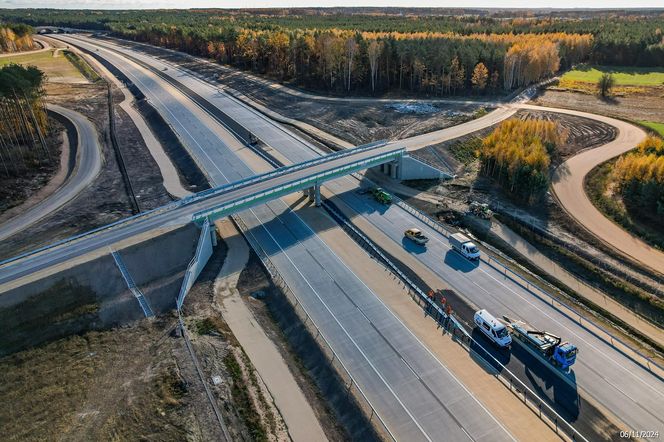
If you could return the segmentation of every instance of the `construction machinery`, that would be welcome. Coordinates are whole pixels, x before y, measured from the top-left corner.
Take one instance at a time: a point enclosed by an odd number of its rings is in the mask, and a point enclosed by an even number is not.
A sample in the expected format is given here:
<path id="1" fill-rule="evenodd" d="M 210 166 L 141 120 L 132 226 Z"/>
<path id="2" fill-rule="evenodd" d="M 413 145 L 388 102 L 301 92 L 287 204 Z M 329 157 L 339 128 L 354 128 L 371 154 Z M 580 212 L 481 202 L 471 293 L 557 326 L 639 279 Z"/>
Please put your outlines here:
<path id="1" fill-rule="evenodd" d="M 375 200 L 383 204 L 390 204 L 392 201 L 392 196 L 387 192 L 381 188 L 377 187 L 372 190 L 372 194 Z"/>
<path id="2" fill-rule="evenodd" d="M 493 211 L 489 209 L 489 205 L 485 203 L 481 203 L 477 201 L 472 201 L 469 206 L 469 213 L 482 219 L 490 219 L 493 215 Z"/>

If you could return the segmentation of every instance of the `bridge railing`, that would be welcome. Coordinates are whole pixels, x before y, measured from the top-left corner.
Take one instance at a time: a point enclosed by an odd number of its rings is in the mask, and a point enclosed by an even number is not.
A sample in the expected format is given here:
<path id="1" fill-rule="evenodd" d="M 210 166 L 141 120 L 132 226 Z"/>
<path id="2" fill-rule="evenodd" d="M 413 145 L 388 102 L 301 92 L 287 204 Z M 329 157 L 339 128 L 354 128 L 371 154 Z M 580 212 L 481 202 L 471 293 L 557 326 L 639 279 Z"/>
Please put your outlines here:
<path id="1" fill-rule="evenodd" d="M 24 253 L 7 259 L 0 262 L 0 267 L 30 256 L 109 230 L 119 227 L 126 224 L 150 218 L 159 214 L 216 196 L 221 193 L 240 188 L 261 181 L 311 166 L 384 146 L 385 142 L 381 141 L 334 153 L 290 166 L 284 167 L 216 187 L 194 194 L 154 209 L 137 214 L 91 230 Z"/>
<path id="2" fill-rule="evenodd" d="M 294 290 L 292 290 L 270 259 L 268 254 L 253 235 L 251 231 L 239 216 L 231 215 L 231 217 L 238 227 L 249 244 L 259 257 L 263 265 L 270 275 L 274 283 L 286 297 L 303 324 L 328 358 L 329 362 L 342 379 L 347 392 L 352 394 L 368 420 L 385 440 L 397 440 L 380 414 L 375 408 L 346 366 L 334 350 L 330 343 L 316 324 Z"/>
<path id="3" fill-rule="evenodd" d="M 211 209 L 202 210 L 192 215 L 192 220 L 198 221 L 212 216 L 216 218 L 227 215 L 231 212 L 234 212 L 260 203 L 268 199 L 273 199 L 286 194 L 309 187 L 340 176 L 350 174 L 354 171 L 374 166 L 386 160 L 400 156 L 406 151 L 402 148 L 395 148 L 394 150 L 374 156 L 353 162 L 349 164 L 325 171 L 312 174 L 298 180 L 281 185 L 277 185 L 262 192 L 247 196 L 234 199 Z"/>

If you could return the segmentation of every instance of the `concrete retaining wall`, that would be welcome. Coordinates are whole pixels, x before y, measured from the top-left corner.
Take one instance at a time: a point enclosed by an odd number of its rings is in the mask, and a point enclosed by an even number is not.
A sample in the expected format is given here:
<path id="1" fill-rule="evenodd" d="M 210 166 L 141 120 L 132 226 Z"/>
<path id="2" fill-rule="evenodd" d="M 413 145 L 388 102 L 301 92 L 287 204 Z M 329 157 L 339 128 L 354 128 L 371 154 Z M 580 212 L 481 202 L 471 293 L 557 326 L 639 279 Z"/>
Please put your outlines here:
<path id="1" fill-rule="evenodd" d="M 432 179 L 449 178 L 450 176 L 438 169 L 409 156 L 403 156 L 400 162 L 398 172 L 396 178 L 403 180 L 424 179 Z"/>
<path id="2" fill-rule="evenodd" d="M 110 253 L 90 261 L 0 294 L 0 355 L 11 353 L 27 347 L 91 329 L 104 329 L 144 318 L 143 312 L 134 296 L 129 290 Z M 199 230 L 195 225 L 191 224 L 147 241 L 121 250 L 122 256 L 129 271 L 157 315 L 174 308 L 184 272 L 195 251 L 198 242 Z"/>

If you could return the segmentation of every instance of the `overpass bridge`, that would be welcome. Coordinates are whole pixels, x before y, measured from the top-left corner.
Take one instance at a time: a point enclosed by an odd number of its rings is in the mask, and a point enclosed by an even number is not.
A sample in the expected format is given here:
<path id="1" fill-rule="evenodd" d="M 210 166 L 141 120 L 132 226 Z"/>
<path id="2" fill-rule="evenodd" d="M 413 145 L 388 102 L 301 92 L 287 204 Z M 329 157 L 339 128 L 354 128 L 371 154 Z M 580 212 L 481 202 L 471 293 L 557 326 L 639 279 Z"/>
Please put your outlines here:
<path id="1" fill-rule="evenodd" d="M 0 262 L 0 292 L 3 285 L 23 277 L 134 236 L 171 224 L 210 221 L 242 211 L 295 192 L 306 191 L 315 202 L 320 203 L 320 187 L 322 183 L 365 169 L 387 164 L 398 170 L 407 154 L 404 148 L 378 142 L 338 152 L 213 188 L 158 208 L 93 230 L 39 249 Z"/>

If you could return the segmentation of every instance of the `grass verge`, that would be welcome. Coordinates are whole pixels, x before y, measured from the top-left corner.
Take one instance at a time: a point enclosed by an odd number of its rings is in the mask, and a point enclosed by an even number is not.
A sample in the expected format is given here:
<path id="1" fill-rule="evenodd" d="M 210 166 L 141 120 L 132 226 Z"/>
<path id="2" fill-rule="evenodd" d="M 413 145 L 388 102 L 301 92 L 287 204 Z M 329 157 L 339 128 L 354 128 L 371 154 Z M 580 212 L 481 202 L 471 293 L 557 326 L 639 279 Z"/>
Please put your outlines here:
<path id="1" fill-rule="evenodd" d="M 664 123 L 645 121 L 639 121 L 640 124 L 647 127 L 651 129 L 659 134 L 659 136 L 664 137 Z"/>
<path id="2" fill-rule="evenodd" d="M 229 351 L 223 359 L 224 364 L 230 375 L 232 380 L 231 392 L 234 404 L 237 410 L 245 424 L 253 441 L 259 442 L 269 440 L 266 431 L 262 424 L 262 419 L 253 402 L 240 363 L 232 351 Z"/>
<path id="3" fill-rule="evenodd" d="M 480 149 L 482 145 L 482 138 L 478 137 L 473 137 L 457 143 L 453 143 L 450 147 L 450 151 L 455 158 L 462 163 L 466 165 L 471 163 L 477 159 L 477 155 L 476 154 Z"/>
<path id="4" fill-rule="evenodd" d="M 97 73 L 89 64 L 76 54 L 70 51 L 63 51 L 64 55 L 70 63 L 76 67 L 80 73 L 90 81 L 95 82 L 101 80 L 101 77 Z"/>
<path id="5" fill-rule="evenodd" d="M 646 68 L 632 67 L 598 66 L 581 65 L 576 68 L 567 72 L 561 77 L 561 81 L 572 81 L 590 83 L 596 83 L 604 73 L 609 73 L 613 75 L 617 86 L 660 86 L 664 84 L 664 68 L 658 68 L 650 67 Z"/>

